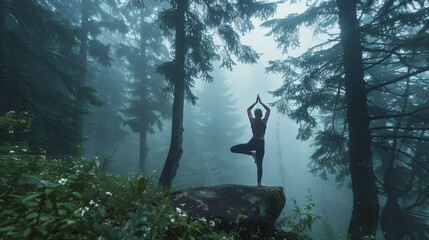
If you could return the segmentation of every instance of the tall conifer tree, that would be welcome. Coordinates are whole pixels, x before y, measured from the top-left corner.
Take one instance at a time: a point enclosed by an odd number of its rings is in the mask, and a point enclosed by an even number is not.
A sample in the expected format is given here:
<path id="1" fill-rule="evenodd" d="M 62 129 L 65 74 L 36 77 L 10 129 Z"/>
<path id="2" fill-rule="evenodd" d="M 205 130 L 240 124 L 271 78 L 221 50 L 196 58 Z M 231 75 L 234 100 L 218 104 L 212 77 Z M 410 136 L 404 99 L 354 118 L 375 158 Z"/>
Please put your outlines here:
<path id="1" fill-rule="evenodd" d="M 426 118 L 422 117 L 427 111 L 425 105 L 416 106 L 415 110 L 400 114 L 398 103 L 383 98 L 381 94 L 394 96 L 400 92 L 397 84 L 402 84 L 408 78 L 426 78 L 422 74 L 429 69 L 427 61 L 411 62 L 412 56 L 423 60 L 427 54 L 427 49 L 422 39 L 428 35 L 425 20 L 428 16 L 427 5 L 422 1 L 339 1 L 328 0 L 313 2 L 303 14 L 290 14 L 287 18 L 268 21 L 263 25 L 272 28 L 269 34 L 274 36 L 280 47 L 286 49 L 299 45 L 299 26 L 313 26 L 315 35 L 327 33 L 328 40 L 312 48 L 297 58 L 290 57 L 284 60 L 273 61 L 267 70 L 283 74 L 285 78 L 283 86 L 272 93 L 280 99 L 275 103 L 279 110 L 300 124 L 299 139 L 306 140 L 312 136 L 312 130 L 318 122 L 312 113 L 319 113 L 324 127 L 315 137 L 315 149 L 310 166 L 314 172 L 325 178 L 329 173 L 337 175 L 337 180 L 343 180 L 350 175 L 354 198 L 354 205 L 349 230 L 349 234 L 352 239 L 360 239 L 366 236 L 375 236 L 378 214 L 377 192 L 384 186 L 376 186 L 372 168 L 373 156 L 371 149 L 379 152 L 380 148 L 375 148 L 374 141 L 391 141 L 396 138 L 416 138 L 416 132 L 409 132 L 405 136 L 387 135 L 382 131 L 391 131 L 395 125 L 390 123 L 384 127 L 376 127 L 382 119 L 391 123 L 393 119 L 413 117 L 425 122 Z M 381 66 L 396 66 L 396 67 L 381 75 L 375 73 Z M 356 12 L 362 13 L 357 19 Z M 340 26 L 340 35 L 336 30 Z M 406 70 L 412 66 L 412 70 Z"/>
<path id="2" fill-rule="evenodd" d="M 130 29 L 130 36 L 126 39 L 125 43 L 120 45 L 117 51 L 118 55 L 126 60 L 128 70 L 132 77 L 132 83 L 130 89 L 132 96 L 128 107 L 123 111 L 128 118 L 125 122 L 133 131 L 139 133 L 139 167 L 141 171 L 145 171 L 146 160 L 148 151 L 147 142 L 147 137 L 148 133 L 154 133 L 154 126 L 158 126 L 158 129 L 162 130 L 162 119 L 171 116 L 169 109 L 171 105 L 162 90 L 165 86 L 165 80 L 160 74 L 156 73 L 156 65 L 160 64 L 168 57 L 168 51 L 164 44 L 160 29 L 156 23 L 157 17 L 157 13 L 162 6 L 158 1 L 145 1 L 143 6 L 137 5 L 135 1 L 131 1 L 131 5 L 122 10 L 123 14 Z"/>
<path id="3" fill-rule="evenodd" d="M 259 55 L 248 46 L 241 44 L 239 36 L 232 26 L 233 23 L 242 34 L 254 28 L 250 20 L 252 16 L 266 18 L 275 11 L 276 3 L 262 3 L 251 0 L 229 1 L 197 1 L 191 0 L 175 1 L 170 1 L 172 8 L 161 13 L 161 26 L 165 34 L 171 34 L 171 31 L 175 31 L 174 40 L 174 49 L 175 55 L 173 60 L 160 66 L 158 70 L 170 80 L 173 97 L 172 131 L 170 148 L 159 182 L 163 186 L 170 187 L 176 174 L 183 151 L 182 147 L 183 135 L 183 109 L 185 97 L 193 103 L 196 99 L 191 90 L 196 77 L 206 81 L 212 81 L 210 73 L 213 69 L 212 62 L 222 57 L 224 67 L 231 68 L 234 63 L 232 55 L 237 56 L 238 61 L 246 63 L 255 63 Z M 212 34 L 216 32 L 224 43 L 222 51 L 214 44 Z"/>

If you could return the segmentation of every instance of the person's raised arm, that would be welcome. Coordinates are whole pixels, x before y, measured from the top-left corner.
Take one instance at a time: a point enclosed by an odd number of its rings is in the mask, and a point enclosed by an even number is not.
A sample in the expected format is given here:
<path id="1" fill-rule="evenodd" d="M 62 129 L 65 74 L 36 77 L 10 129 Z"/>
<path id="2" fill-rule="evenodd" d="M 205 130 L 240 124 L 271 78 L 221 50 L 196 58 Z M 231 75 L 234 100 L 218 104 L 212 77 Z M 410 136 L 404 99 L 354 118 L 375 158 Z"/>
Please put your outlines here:
<path id="1" fill-rule="evenodd" d="M 250 106 L 249 107 L 247 110 L 248 117 L 250 122 L 254 121 L 252 120 L 254 119 L 251 111 L 254 106 L 258 103 L 259 95 L 258 96 L 255 102 L 256 103 L 254 103 Z"/>
<path id="2" fill-rule="evenodd" d="M 270 113 L 270 108 L 262 102 L 258 94 L 258 100 L 259 102 L 264 108 L 266 110 L 264 118 L 262 120 L 266 123 L 268 120 Z"/>

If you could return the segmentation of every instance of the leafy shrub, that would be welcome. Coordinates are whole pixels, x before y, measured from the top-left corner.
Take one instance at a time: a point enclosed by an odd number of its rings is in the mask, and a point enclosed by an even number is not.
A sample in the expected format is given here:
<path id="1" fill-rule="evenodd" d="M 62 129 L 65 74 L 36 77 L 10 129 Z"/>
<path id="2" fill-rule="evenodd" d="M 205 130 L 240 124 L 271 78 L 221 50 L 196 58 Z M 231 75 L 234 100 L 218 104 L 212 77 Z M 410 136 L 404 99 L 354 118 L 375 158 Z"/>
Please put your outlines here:
<path id="1" fill-rule="evenodd" d="M 47 159 L 43 153 L 30 152 L 25 142 L 16 142 L 13 135 L 27 131 L 31 120 L 25 115 L 18 115 L 12 112 L 0 117 L 0 204 L 1 208 L 0 217 L 0 239 L 7 239 L 187 239 L 221 239 L 229 236 L 224 232 L 215 228 L 216 223 L 190 217 L 179 209 L 173 209 L 169 202 L 169 196 L 171 192 L 158 188 L 148 177 L 114 176 L 105 172 L 107 159 L 95 157 L 91 159 L 82 159 L 77 157 L 65 159 Z"/>
<path id="2" fill-rule="evenodd" d="M 305 201 L 302 207 L 298 206 L 296 199 L 293 198 L 291 199 L 294 205 L 293 209 L 289 213 L 289 214 L 281 219 L 278 223 L 278 229 L 286 232 L 293 233 L 297 239 L 310 240 L 312 239 L 311 234 L 311 228 L 313 224 L 321 218 L 320 216 L 312 212 L 315 205 L 313 202 L 311 194 L 309 190 L 305 198 Z"/>

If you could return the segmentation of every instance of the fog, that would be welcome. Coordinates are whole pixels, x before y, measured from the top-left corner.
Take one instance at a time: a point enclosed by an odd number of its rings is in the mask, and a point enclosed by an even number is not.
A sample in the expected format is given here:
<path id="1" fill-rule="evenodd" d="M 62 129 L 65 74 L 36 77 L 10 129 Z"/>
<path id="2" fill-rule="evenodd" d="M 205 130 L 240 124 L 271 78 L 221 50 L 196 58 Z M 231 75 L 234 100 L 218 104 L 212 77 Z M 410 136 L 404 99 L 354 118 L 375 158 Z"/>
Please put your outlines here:
<path id="1" fill-rule="evenodd" d="M 283 214 L 287 215 L 293 207 L 291 198 L 295 198 L 300 206 L 304 203 L 306 195 L 311 192 L 315 205 L 314 212 L 320 215 L 323 219 L 315 224 L 314 233 L 317 239 L 325 239 L 322 225 L 324 221 L 330 224 L 338 236 L 346 234 L 351 213 L 352 205 L 352 192 L 348 187 L 335 181 L 333 175 L 326 181 L 310 173 L 307 166 L 310 161 L 310 156 L 314 150 L 311 146 L 313 140 L 303 141 L 296 140 L 298 125 L 277 111 L 275 107 L 271 107 L 271 113 L 267 126 L 265 137 L 265 154 L 263 162 L 263 169 L 262 184 L 269 186 L 282 186 L 285 190 L 286 203 Z M 212 83 L 197 81 L 195 89 L 197 97 L 202 98 L 199 94 L 203 88 L 210 89 L 217 82 L 225 82 L 234 101 L 235 114 L 240 118 L 239 123 L 224 122 L 225 125 L 236 124 L 245 129 L 236 144 L 248 142 L 252 136 L 250 125 L 247 115 L 247 109 L 255 100 L 258 93 L 265 104 L 270 104 L 277 100 L 269 93 L 281 86 L 282 79 L 280 75 L 267 73 L 265 69 L 270 61 L 284 58 L 286 56 L 297 56 L 303 53 L 309 48 L 321 42 L 317 36 L 313 36 L 312 30 L 305 28 L 300 31 L 300 46 L 285 54 L 279 49 L 271 36 L 266 36 L 268 30 L 260 26 L 263 21 L 253 18 L 255 29 L 242 37 L 241 41 L 248 45 L 262 55 L 256 64 L 247 64 L 237 63 L 231 71 L 219 68 L 220 63 L 215 63 L 216 72 L 220 72 L 223 76 L 221 80 L 217 74 Z M 190 114 L 191 109 L 198 109 L 201 105 L 199 101 L 194 105 L 185 103 L 184 124 L 183 155 L 173 186 L 180 188 L 214 185 L 209 182 L 199 180 L 195 183 L 183 174 L 190 162 L 189 158 L 195 146 L 191 139 L 187 138 L 187 134 L 194 126 L 189 122 L 201 120 Z M 148 136 L 148 160 L 146 173 L 157 179 L 161 171 L 168 152 L 171 132 L 171 121 L 165 120 L 164 129 Z M 238 161 L 241 167 L 234 170 L 233 166 L 224 165 L 217 171 L 228 171 L 233 172 L 234 178 L 230 181 L 222 181 L 221 184 L 233 184 L 256 185 L 256 168 L 251 157 L 231 153 L 229 148 L 223 148 L 221 153 L 231 161 Z M 123 168 L 125 173 L 138 169 L 138 158 L 139 154 L 138 141 L 138 136 L 130 134 L 125 143 L 119 144 L 113 159 Z M 306 8 L 304 3 L 291 4 L 279 4 L 278 10 L 274 18 L 284 17 L 288 14 L 302 12 Z M 221 116 L 223 112 L 219 111 L 214 113 Z M 212 102 L 218 102 L 218 98 L 214 97 Z M 259 103 L 254 109 L 258 108 L 263 109 Z M 202 157 L 201 161 L 211 161 Z M 115 168 L 119 167 L 114 163 Z"/>
<path id="2" fill-rule="evenodd" d="M 299 208 L 321 217 L 312 228 L 313 239 L 343 239 L 347 232 L 351 239 L 383 236 L 387 239 L 428 239 L 429 174 L 429 99 L 428 2 L 421 0 L 399 1 L 252 1 L 62 0 L 0 0 L 0 156 L 16 167 L 15 159 L 43 161 L 17 169 L 37 175 L 32 183 L 35 193 L 30 200 L 45 203 L 38 182 L 53 181 L 58 194 L 69 194 L 60 187 L 67 186 L 72 194 L 81 167 L 100 168 L 101 175 L 110 181 L 151 179 L 155 191 L 227 184 L 283 187 L 286 200 L 283 217 L 294 211 L 295 200 Z M 262 182 L 258 182 L 261 168 L 260 155 L 254 157 L 244 150 L 238 155 L 237 144 L 247 143 L 251 138 L 259 152 L 263 138 L 266 149 L 262 164 Z M 263 113 L 271 107 L 265 135 L 254 134 L 252 130 L 265 128 L 265 119 L 248 119 L 247 109 L 254 103 Z M 14 181 L 18 184 L 25 180 L 15 178 L 14 168 L 1 169 Z M 25 200 L 26 191 L 4 183 L 4 192 L 19 190 Z M 94 181 L 103 181 L 92 170 L 88 177 Z M 85 210 L 77 195 L 75 203 Z M 49 162 L 49 169 L 44 170 L 44 161 Z M 87 184 L 82 192 L 94 187 Z M 49 170 L 57 173 L 50 177 Z M 16 228 L 12 221 L 8 227 Z"/>

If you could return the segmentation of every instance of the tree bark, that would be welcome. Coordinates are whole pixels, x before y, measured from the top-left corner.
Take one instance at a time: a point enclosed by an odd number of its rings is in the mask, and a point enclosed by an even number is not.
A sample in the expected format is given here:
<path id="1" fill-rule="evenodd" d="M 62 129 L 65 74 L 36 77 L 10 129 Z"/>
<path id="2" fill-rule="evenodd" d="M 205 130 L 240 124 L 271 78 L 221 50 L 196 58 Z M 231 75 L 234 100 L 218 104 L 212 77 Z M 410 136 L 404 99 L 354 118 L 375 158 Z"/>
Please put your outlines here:
<path id="1" fill-rule="evenodd" d="M 146 106 L 146 96 L 147 92 L 146 90 L 147 66 L 146 45 L 147 37 L 144 31 L 144 26 L 145 22 L 144 19 L 145 17 L 143 7 L 140 11 L 140 46 L 141 66 L 140 87 L 139 85 L 140 95 L 140 99 L 142 106 Z M 141 126 L 139 134 L 140 134 L 140 140 L 139 167 L 142 172 L 144 172 L 147 153 L 147 135 L 148 123 L 144 119 L 140 119 Z M 147 111 L 149 110 L 143 109 L 141 111 Z"/>
<path id="2" fill-rule="evenodd" d="M 4 0 L 0 0 L 0 62 L 3 61 L 5 44 L 5 33 L 6 35 L 5 28 L 5 4 Z M 0 72 L 0 74 L 2 74 L 2 72 Z M 1 78 L 2 76 L 2 75 L 0 75 Z"/>
<path id="3" fill-rule="evenodd" d="M 82 108 L 84 105 L 84 97 L 81 88 L 85 86 L 86 82 L 87 55 L 88 47 L 88 34 L 89 12 L 89 0 L 82 0 L 81 7 L 81 35 L 80 39 L 79 60 L 82 68 L 81 73 L 80 82 L 76 94 L 77 101 Z M 81 149 L 82 142 L 83 138 L 83 114 L 79 114 L 74 121 L 74 132 L 76 140 L 79 144 L 78 150 Z"/>
<path id="4" fill-rule="evenodd" d="M 356 0 L 337 0 L 337 4 L 339 11 L 339 23 L 341 31 L 341 38 L 343 46 L 344 57 L 345 79 L 348 129 L 349 133 L 349 165 L 351 176 L 353 195 L 353 209 L 348 231 L 349 239 L 356 240 L 360 240 L 367 236 L 372 236 L 375 240 L 378 222 L 379 212 L 379 204 L 372 163 L 371 142 L 371 133 L 369 130 L 370 119 L 367 107 L 367 99 L 363 74 L 362 52 L 361 47 L 359 26 L 357 21 L 356 4 Z"/>
<path id="5" fill-rule="evenodd" d="M 183 137 L 183 113 L 184 107 L 185 73 L 185 12 L 188 0 L 176 0 L 177 7 L 176 14 L 176 22 L 175 45 L 176 46 L 175 53 L 175 73 L 173 78 L 174 84 L 174 98 L 173 103 L 172 126 L 171 142 L 169 152 L 164 166 L 158 184 L 167 188 L 171 187 L 173 179 L 176 175 L 179 164 L 183 151 L 182 147 Z"/>

